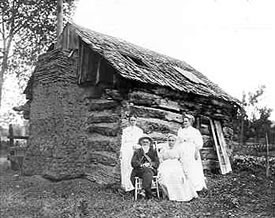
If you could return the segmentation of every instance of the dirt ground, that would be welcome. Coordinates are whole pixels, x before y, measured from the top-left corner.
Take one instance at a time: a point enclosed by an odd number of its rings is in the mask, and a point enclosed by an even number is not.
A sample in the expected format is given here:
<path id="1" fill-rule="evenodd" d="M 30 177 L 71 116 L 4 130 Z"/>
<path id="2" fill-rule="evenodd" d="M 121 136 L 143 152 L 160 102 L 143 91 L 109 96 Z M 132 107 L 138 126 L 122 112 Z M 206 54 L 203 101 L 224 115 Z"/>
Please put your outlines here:
<path id="1" fill-rule="evenodd" d="M 173 202 L 162 199 L 142 200 L 134 201 L 132 196 L 124 193 L 117 187 L 100 186 L 83 178 L 58 182 L 53 182 L 38 176 L 27 177 L 18 175 L 18 172 L 12 171 L 3 158 L 0 167 L 0 217 L 18 217 L 22 218 L 33 217 L 45 218 L 58 217 L 62 218 L 77 217 L 85 217 L 100 218 L 105 217 L 120 218 L 124 217 L 128 218 L 135 217 L 145 218 L 156 217 L 160 218 L 199 217 L 275 217 L 275 177 L 274 173 L 269 179 L 265 177 L 265 168 L 256 162 L 251 164 L 249 159 L 241 157 L 236 157 L 233 166 L 233 173 L 226 175 L 214 174 L 206 172 L 208 191 L 198 198 L 188 202 Z"/>

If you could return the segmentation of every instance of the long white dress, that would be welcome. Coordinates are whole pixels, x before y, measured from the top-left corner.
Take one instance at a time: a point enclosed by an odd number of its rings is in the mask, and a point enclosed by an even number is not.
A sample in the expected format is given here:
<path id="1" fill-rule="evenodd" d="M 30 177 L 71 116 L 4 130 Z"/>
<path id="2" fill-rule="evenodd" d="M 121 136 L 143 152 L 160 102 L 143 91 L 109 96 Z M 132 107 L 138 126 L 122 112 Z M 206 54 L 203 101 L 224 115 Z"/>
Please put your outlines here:
<path id="1" fill-rule="evenodd" d="M 200 131 L 195 128 L 191 126 L 190 126 L 186 128 L 180 128 L 178 131 L 178 145 L 182 151 L 182 155 L 183 161 L 182 160 L 183 169 L 185 173 L 190 180 L 192 184 L 196 191 L 200 191 L 204 188 L 206 188 L 205 177 L 203 172 L 203 168 L 201 158 L 199 152 L 198 153 L 198 157 L 196 161 L 195 156 L 195 150 L 197 149 L 201 149 L 203 145 L 203 141 Z"/>
<path id="2" fill-rule="evenodd" d="M 198 197 L 196 191 L 190 183 L 190 182 L 186 177 L 183 170 L 181 163 L 180 150 L 174 147 L 175 148 L 168 148 L 164 149 L 160 152 L 159 157 L 161 162 L 158 170 L 159 182 L 169 199 L 173 201 L 189 201 L 194 198 Z"/>
<path id="3" fill-rule="evenodd" d="M 131 160 L 132 157 L 134 152 L 134 147 L 136 147 L 139 139 L 143 134 L 143 130 L 136 126 L 130 126 L 123 129 L 122 136 L 122 142 L 120 151 L 121 159 L 121 184 L 122 188 L 126 191 L 130 191 L 134 189 L 134 188 L 130 180 L 130 176 L 132 171 Z"/>

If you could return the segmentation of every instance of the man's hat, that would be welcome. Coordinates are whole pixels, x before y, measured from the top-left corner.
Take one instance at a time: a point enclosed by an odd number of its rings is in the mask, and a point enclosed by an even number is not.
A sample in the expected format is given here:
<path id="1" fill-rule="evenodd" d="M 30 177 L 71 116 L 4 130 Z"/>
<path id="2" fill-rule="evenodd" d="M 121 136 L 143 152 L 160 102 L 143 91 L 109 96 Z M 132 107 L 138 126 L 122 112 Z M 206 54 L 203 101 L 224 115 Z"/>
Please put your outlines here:
<path id="1" fill-rule="evenodd" d="M 138 143 L 139 144 L 141 144 L 141 141 L 144 139 L 149 139 L 151 144 L 153 143 L 153 139 L 148 135 L 145 134 L 139 138 Z"/>

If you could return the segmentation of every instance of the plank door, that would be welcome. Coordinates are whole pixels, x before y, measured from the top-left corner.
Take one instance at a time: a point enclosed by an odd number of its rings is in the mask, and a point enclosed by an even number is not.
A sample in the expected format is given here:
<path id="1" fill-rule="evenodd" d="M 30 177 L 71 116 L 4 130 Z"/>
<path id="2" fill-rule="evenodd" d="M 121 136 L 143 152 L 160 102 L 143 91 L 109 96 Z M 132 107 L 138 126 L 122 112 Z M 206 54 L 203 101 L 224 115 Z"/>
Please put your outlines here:
<path id="1" fill-rule="evenodd" d="M 220 121 L 210 119 L 211 130 L 212 132 L 215 146 L 219 162 L 219 165 L 221 170 L 221 174 L 226 174 L 232 171 L 232 170 L 229 158 L 226 151 L 226 144 L 222 130 L 221 124 Z"/>

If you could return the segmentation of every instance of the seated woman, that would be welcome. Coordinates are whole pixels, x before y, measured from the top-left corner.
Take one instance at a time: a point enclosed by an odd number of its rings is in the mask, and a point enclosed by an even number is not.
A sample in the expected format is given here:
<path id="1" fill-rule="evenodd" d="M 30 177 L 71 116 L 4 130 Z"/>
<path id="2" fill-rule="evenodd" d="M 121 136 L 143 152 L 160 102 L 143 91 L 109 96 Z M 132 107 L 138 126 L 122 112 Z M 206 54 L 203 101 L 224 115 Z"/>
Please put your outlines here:
<path id="1" fill-rule="evenodd" d="M 153 141 L 150 136 L 145 135 L 140 138 L 138 143 L 142 146 L 141 147 L 135 151 L 131 161 L 131 164 L 133 168 L 131 175 L 131 181 L 134 186 L 135 181 L 135 177 L 138 177 L 142 179 L 142 187 L 145 191 L 146 198 L 148 198 L 148 199 L 152 197 L 152 193 L 151 189 L 153 176 L 156 175 L 158 166 L 159 166 L 159 159 L 156 151 L 153 147 Z"/>
<path id="2" fill-rule="evenodd" d="M 181 151 L 175 146 L 177 137 L 173 134 L 169 134 L 168 139 L 168 146 L 163 148 L 159 153 L 160 165 L 158 170 L 159 182 L 163 190 L 163 194 L 169 198 L 169 200 L 178 201 L 189 201 L 198 196 L 196 192 L 188 179 L 185 175 L 182 166 Z"/>

